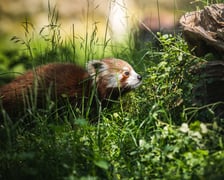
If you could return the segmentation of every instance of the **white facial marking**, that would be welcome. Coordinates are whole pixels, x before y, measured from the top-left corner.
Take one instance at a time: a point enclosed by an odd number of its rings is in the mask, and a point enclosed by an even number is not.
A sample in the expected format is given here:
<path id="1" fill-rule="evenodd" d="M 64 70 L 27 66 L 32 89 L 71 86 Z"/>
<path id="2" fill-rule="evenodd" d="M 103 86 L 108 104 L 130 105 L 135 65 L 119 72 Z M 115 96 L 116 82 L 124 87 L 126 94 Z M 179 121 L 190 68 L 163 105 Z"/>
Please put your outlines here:
<path id="1" fill-rule="evenodd" d="M 107 87 L 108 88 L 115 88 L 119 87 L 119 84 L 121 83 L 119 83 L 122 78 L 122 74 L 118 73 L 117 73 L 113 75 L 112 75 L 109 80 Z"/>
<path id="2" fill-rule="evenodd" d="M 109 84 L 108 82 L 107 88 L 116 88 L 120 86 L 121 84 L 122 79 L 124 78 L 124 74 L 122 73 L 127 72 L 129 72 L 129 74 L 126 78 L 125 76 L 126 80 L 125 78 L 125 83 L 123 83 L 124 87 L 120 87 L 123 88 L 127 88 L 125 87 L 133 89 L 137 87 L 141 84 L 141 80 L 137 77 L 139 77 L 139 73 L 138 75 L 133 69 L 129 70 L 131 69 L 127 67 L 124 67 L 122 70 L 124 71 L 121 73 L 116 73 L 115 75 L 111 76 L 110 80 L 109 78 Z"/>
<path id="3" fill-rule="evenodd" d="M 124 67 L 123 70 L 124 71 L 129 71 L 129 68 L 128 67 Z"/>
<path id="4" fill-rule="evenodd" d="M 132 89 L 133 89 L 137 87 L 141 84 L 141 81 L 138 77 L 140 76 L 132 69 L 130 72 L 130 74 L 128 78 L 127 79 L 127 86 L 131 88 Z"/>

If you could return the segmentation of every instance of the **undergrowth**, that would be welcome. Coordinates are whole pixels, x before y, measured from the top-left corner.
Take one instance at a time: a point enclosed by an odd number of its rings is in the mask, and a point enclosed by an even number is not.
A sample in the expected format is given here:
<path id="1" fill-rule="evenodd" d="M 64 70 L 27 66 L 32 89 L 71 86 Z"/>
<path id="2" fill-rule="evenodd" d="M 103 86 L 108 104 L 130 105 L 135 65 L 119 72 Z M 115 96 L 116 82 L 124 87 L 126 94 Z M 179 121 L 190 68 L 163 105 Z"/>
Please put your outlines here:
<path id="1" fill-rule="evenodd" d="M 26 68 L 53 61 L 72 62 L 84 65 L 87 60 L 101 58 L 105 56 L 113 56 L 127 60 L 133 65 L 135 69 L 143 75 L 144 82 L 137 90 L 126 95 L 110 109 L 103 109 L 100 120 L 97 124 L 91 124 L 88 119 L 82 117 L 79 110 L 67 105 L 62 116 L 57 116 L 58 109 L 50 102 L 48 108 L 40 111 L 31 111 L 28 115 L 29 121 L 19 120 L 15 123 L 11 122 L 6 113 L 1 109 L 4 119 L 0 127 L 0 179 L 133 179 L 222 179 L 224 175 L 224 159 L 223 132 L 222 119 L 216 116 L 211 106 L 196 107 L 192 93 L 194 86 L 199 81 L 198 77 L 191 73 L 191 68 L 206 60 L 194 57 L 189 50 L 186 43 L 180 35 L 167 35 L 157 34 L 162 47 L 156 51 L 148 43 L 141 52 L 134 49 L 132 43 L 116 46 L 107 38 L 101 41 L 98 37 L 96 24 L 91 25 L 93 31 L 84 38 L 78 37 L 73 33 L 71 38 L 63 39 L 60 35 L 60 28 L 56 9 L 49 9 L 49 24 L 41 29 L 39 33 L 35 34 L 32 24 L 26 21 L 24 23 L 25 38 L 13 37 L 12 40 L 25 46 Z M 209 121 L 204 121 L 205 113 L 209 119 Z M 204 114 L 200 113 L 203 108 Z M 37 35 L 39 40 L 35 41 Z"/>

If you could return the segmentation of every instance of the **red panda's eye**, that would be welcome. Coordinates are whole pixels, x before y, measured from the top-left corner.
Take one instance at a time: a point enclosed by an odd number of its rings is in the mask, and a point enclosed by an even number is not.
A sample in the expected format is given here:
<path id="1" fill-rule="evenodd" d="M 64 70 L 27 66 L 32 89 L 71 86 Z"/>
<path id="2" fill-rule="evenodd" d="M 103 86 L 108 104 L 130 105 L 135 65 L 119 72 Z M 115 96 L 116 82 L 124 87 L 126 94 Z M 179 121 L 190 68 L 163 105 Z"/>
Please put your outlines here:
<path id="1" fill-rule="evenodd" d="M 124 76 L 128 77 L 130 73 L 127 71 L 125 71 L 124 74 Z"/>

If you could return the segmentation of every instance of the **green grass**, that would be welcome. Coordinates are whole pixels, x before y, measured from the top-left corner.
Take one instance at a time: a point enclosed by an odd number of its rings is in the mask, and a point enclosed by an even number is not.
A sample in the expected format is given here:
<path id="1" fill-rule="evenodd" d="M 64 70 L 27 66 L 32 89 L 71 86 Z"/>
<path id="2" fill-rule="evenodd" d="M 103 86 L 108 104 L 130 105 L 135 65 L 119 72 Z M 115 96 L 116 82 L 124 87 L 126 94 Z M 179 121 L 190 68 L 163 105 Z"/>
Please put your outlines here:
<path id="1" fill-rule="evenodd" d="M 110 109 L 103 109 L 98 123 L 94 124 L 89 123 L 89 119 L 83 118 L 81 111 L 67 104 L 62 116 L 58 116 L 58 109 L 50 101 L 47 109 L 36 111 L 30 111 L 28 121 L 21 119 L 13 124 L 1 108 L 4 115 L 4 121 L 0 126 L 0 179 L 114 179 L 222 179 L 224 175 L 223 119 L 216 116 L 212 105 L 199 106 L 195 105 L 192 89 L 201 80 L 196 76 L 191 74 L 191 68 L 206 60 L 197 58 L 191 54 L 185 41 L 178 35 L 174 36 L 168 35 L 158 35 L 163 48 L 156 50 L 149 44 L 139 51 L 135 49 L 131 39 L 122 45 L 112 43 L 106 36 L 102 40 L 98 37 L 96 23 L 92 27 L 92 32 L 88 32 L 85 37 L 77 37 L 74 33 L 67 39 L 63 39 L 60 35 L 60 26 L 57 21 L 56 9 L 49 9 L 50 14 L 49 26 L 44 27 L 39 33 L 35 34 L 30 23 L 24 22 L 24 38 L 14 37 L 13 40 L 21 45 L 26 50 L 16 55 L 10 53 L 8 57 L 14 57 L 13 62 L 24 65 L 23 70 L 40 64 L 44 64 L 53 61 L 72 62 L 84 65 L 87 60 L 111 56 L 124 59 L 130 62 L 138 72 L 142 74 L 144 79 L 143 84 L 136 90 L 123 97 Z M 12 70 L 6 59 L 2 73 Z M 7 59 L 7 53 L 4 58 Z"/>

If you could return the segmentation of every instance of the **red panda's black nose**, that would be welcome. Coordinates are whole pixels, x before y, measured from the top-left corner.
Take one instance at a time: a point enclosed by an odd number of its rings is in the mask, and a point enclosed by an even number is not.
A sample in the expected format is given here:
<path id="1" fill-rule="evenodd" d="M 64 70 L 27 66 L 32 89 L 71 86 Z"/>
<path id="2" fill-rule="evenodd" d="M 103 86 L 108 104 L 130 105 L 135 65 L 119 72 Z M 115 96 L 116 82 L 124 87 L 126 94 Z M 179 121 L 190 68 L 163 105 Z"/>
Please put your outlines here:
<path id="1" fill-rule="evenodd" d="M 142 76 L 138 75 L 137 78 L 137 79 L 141 81 L 142 80 Z"/>

